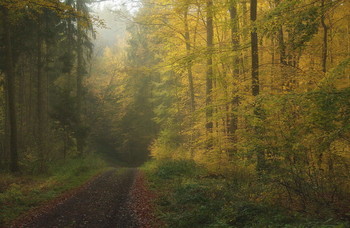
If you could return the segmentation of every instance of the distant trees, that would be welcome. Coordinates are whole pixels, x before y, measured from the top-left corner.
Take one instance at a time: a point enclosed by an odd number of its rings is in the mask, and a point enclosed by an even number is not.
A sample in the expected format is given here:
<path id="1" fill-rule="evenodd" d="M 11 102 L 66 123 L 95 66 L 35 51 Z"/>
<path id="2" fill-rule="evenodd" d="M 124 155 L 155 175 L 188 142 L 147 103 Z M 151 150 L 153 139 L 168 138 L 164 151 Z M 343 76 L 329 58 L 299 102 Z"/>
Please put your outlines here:
<path id="1" fill-rule="evenodd" d="M 159 60 L 149 48 L 147 37 L 148 29 L 137 25 L 128 24 L 127 31 L 130 33 L 128 42 L 121 40 L 116 40 L 118 45 L 104 48 L 102 55 L 95 58 L 91 75 L 91 80 L 87 80 L 88 103 L 89 121 L 91 129 L 91 137 L 89 137 L 90 147 L 112 160 L 134 165 L 140 164 L 149 158 L 149 153 L 148 148 L 158 131 L 158 126 L 154 120 L 154 88 L 159 80 L 158 72 L 151 67 L 155 67 Z M 114 28 L 119 29 L 123 32 L 123 28 Z"/>

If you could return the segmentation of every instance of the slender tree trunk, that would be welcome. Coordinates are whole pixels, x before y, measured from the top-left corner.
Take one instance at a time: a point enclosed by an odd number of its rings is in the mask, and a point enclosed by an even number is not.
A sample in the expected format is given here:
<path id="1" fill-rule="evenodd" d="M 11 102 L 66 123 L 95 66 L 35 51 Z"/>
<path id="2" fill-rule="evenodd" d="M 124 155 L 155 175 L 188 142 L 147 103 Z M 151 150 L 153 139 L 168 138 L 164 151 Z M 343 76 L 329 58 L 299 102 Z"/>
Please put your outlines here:
<path id="1" fill-rule="evenodd" d="M 241 2 L 242 8 L 242 24 L 241 22 L 242 30 L 242 38 L 243 42 L 246 42 L 248 39 L 249 41 L 249 32 L 247 28 L 249 24 L 250 19 L 248 13 L 247 0 L 246 2 L 245 0 Z M 248 72 L 248 68 L 247 65 L 249 61 L 249 56 L 247 52 L 246 51 L 242 51 L 241 60 L 241 65 L 243 76 L 243 81 L 247 81 L 246 74 Z M 249 89 L 246 86 L 244 90 L 248 92 Z"/>
<path id="2" fill-rule="evenodd" d="M 41 18 L 39 18 L 38 25 L 38 29 L 37 34 L 38 32 L 37 43 L 37 97 L 37 109 L 38 129 L 37 142 L 38 148 L 38 152 L 40 163 L 40 169 L 42 172 L 45 168 L 45 151 L 44 147 L 45 143 L 44 136 L 44 125 L 45 119 L 44 115 L 45 111 L 45 100 L 44 93 L 45 95 L 44 78 L 43 72 L 42 49 L 42 41 L 43 43 L 42 34 L 42 25 Z"/>
<path id="3" fill-rule="evenodd" d="M 206 83 L 206 129 L 209 136 L 210 138 L 213 131 L 213 122 L 212 118 L 213 114 L 212 101 L 213 79 L 213 41 L 214 32 L 213 25 L 213 1 L 211 0 L 207 0 L 207 19 L 206 17 L 207 27 L 207 62 Z"/>
<path id="4" fill-rule="evenodd" d="M 280 55 L 280 64 L 285 65 L 287 64 L 286 59 L 286 49 L 284 41 L 284 37 L 283 28 L 281 25 L 278 31 L 278 43 Z"/>
<path id="5" fill-rule="evenodd" d="M 48 144 L 49 140 L 49 136 L 51 132 L 49 130 L 49 72 L 50 52 L 50 48 L 51 48 L 49 39 L 47 35 L 50 31 L 49 16 L 50 18 L 49 11 L 46 11 L 45 16 L 45 33 L 46 31 L 45 40 L 45 65 L 44 63 L 45 74 L 43 82 L 43 92 L 44 90 L 43 99 L 44 106 L 43 115 L 43 124 L 44 144 L 44 150 L 46 151 L 46 155 L 48 159 L 50 155 L 48 150 L 47 149 L 49 148 Z"/>
<path id="6" fill-rule="evenodd" d="M 83 145 L 84 139 L 82 129 L 82 109 L 83 91 L 83 87 L 82 83 L 83 77 L 83 57 L 82 36 L 83 30 L 81 22 L 81 18 L 78 18 L 77 23 L 77 66 L 76 97 L 76 101 L 77 107 L 76 105 L 77 113 L 77 127 L 78 129 L 76 133 L 77 146 L 77 150 L 79 155 L 83 155 L 83 151 L 84 149 Z M 83 4 L 82 0 L 77 0 L 77 8 L 78 12 L 82 12 L 82 4 Z"/>
<path id="7" fill-rule="evenodd" d="M 346 49 L 348 49 L 347 54 L 348 59 L 350 56 L 350 16 L 348 16 L 347 22 L 348 22 L 346 27 L 347 33 L 348 48 Z M 350 74 L 348 74 L 348 85 L 350 85 Z"/>
<path id="8" fill-rule="evenodd" d="M 8 169 L 10 164 L 11 158 L 10 132 L 10 121 L 9 107 L 8 86 L 7 77 L 5 73 L 4 84 L 4 93 L 3 91 L 4 97 L 4 110 L 5 114 L 4 123 L 4 131 L 5 129 L 4 136 L 4 168 L 5 166 L 7 170 Z"/>
<path id="9" fill-rule="evenodd" d="M 35 142 L 35 138 L 37 134 L 36 131 L 36 122 L 37 120 L 36 115 L 35 102 L 36 102 L 34 94 L 34 88 L 36 87 L 35 82 L 36 71 L 35 67 L 34 67 L 30 69 L 29 83 L 28 88 L 28 98 L 29 96 L 28 111 L 29 119 L 28 130 L 31 134 L 31 141 L 34 142 Z M 33 60 L 33 65 L 35 64 Z M 33 146 L 32 143 L 31 146 Z"/>
<path id="10" fill-rule="evenodd" d="M 259 95 L 260 90 L 259 83 L 259 64 L 258 45 L 258 41 L 257 30 L 254 23 L 255 23 L 257 16 L 257 0 L 250 0 L 251 2 L 250 16 L 252 24 L 254 27 L 251 32 L 251 59 L 252 69 L 251 73 L 252 83 L 252 95 L 255 96 Z"/>
<path id="11" fill-rule="evenodd" d="M 26 58 L 21 57 L 23 58 L 19 58 L 17 71 L 16 72 L 16 77 L 18 78 L 17 82 L 18 88 L 16 92 L 17 106 L 16 105 L 17 111 L 16 110 L 17 116 L 17 133 L 18 131 L 17 140 L 17 144 L 18 152 L 20 155 L 21 151 L 24 151 L 27 146 L 27 141 L 25 130 L 26 130 L 25 126 L 27 122 L 26 121 L 25 117 L 26 113 L 25 107 L 25 87 L 26 89 L 25 80 L 26 75 L 25 73 L 27 69 L 26 62 Z"/>
<path id="12" fill-rule="evenodd" d="M 194 131 L 193 127 L 194 117 L 193 115 L 195 110 L 195 102 L 194 85 L 193 80 L 192 65 L 192 61 L 190 58 L 187 63 L 187 67 L 188 81 L 190 98 L 191 118 L 191 131 L 190 146 L 191 144 L 190 150 L 191 158 L 193 158 L 193 146 L 192 148 L 194 137 Z M 184 12 L 184 18 L 185 34 L 186 50 L 187 56 L 191 56 L 191 45 L 189 28 L 188 21 L 188 10 L 189 6 L 187 5 Z"/>
<path id="13" fill-rule="evenodd" d="M 74 48 L 73 43 L 73 29 L 72 18 L 68 17 L 67 20 L 66 35 L 67 33 L 67 47 L 66 51 L 70 61 L 74 62 L 74 56 L 73 52 Z M 72 70 L 71 66 L 68 70 L 66 77 L 65 75 L 64 91 L 65 97 L 64 99 L 68 99 L 70 92 L 70 79 L 73 77 Z M 69 147 L 67 138 L 69 138 L 69 134 L 68 132 L 69 130 L 65 125 L 64 130 L 64 135 L 63 144 L 64 142 L 63 155 L 63 156 L 65 160 L 67 154 L 68 148 Z M 77 133 L 75 137 L 77 141 L 78 136 Z M 69 2 L 66 4 L 70 5 L 73 3 Z M 77 126 L 75 130 L 78 130 Z"/>
<path id="14" fill-rule="evenodd" d="M 280 64 L 285 65 L 287 64 L 286 59 L 286 47 L 284 41 L 284 36 L 283 27 L 284 26 L 280 25 L 278 31 L 277 37 L 278 43 L 279 52 L 280 56 Z M 281 0 L 276 0 L 274 2 L 276 8 L 279 5 Z M 283 67 L 282 65 L 281 67 Z"/>
<path id="15" fill-rule="evenodd" d="M 275 38 L 273 35 L 271 38 L 271 44 L 272 48 L 271 53 L 271 61 L 270 76 L 271 74 L 270 81 L 270 92 L 274 93 L 274 86 L 275 70 Z"/>
<path id="16" fill-rule="evenodd" d="M 230 0 L 230 8 L 229 8 L 231 24 L 231 37 L 232 49 L 234 53 L 233 62 L 234 75 L 232 76 L 238 79 L 239 75 L 239 67 L 240 63 L 239 52 L 239 36 L 238 32 L 239 26 L 238 19 L 237 8 L 235 0 Z"/>
<path id="17" fill-rule="evenodd" d="M 328 28 L 325 22 L 325 12 L 323 12 L 323 14 L 321 18 L 321 23 L 323 30 L 323 40 L 322 57 L 322 70 L 325 74 L 327 71 L 327 63 L 328 45 Z M 325 0 L 322 0 L 322 8 L 324 8 Z"/>
<path id="18" fill-rule="evenodd" d="M 238 33 L 239 25 L 238 21 L 237 8 L 235 0 L 230 0 L 230 4 L 229 8 L 231 24 L 231 39 L 233 55 L 233 80 L 238 82 L 240 73 L 239 68 L 240 63 L 239 42 L 239 37 Z M 238 125 L 238 120 L 237 116 L 233 113 L 237 108 L 239 103 L 239 99 L 237 94 L 238 90 L 238 84 L 234 82 L 234 86 L 233 97 L 231 104 L 232 106 L 231 115 L 228 128 L 228 133 L 233 142 L 236 141 L 235 137 L 235 133 L 237 129 Z"/>
<path id="19" fill-rule="evenodd" d="M 2 8 L 3 16 L 3 21 L 5 40 L 4 38 L 5 56 L 5 78 L 7 87 L 8 109 L 9 126 L 10 134 L 9 132 L 10 138 L 10 144 L 9 142 L 10 150 L 10 169 L 13 173 L 19 171 L 18 161 L 17 140 L 17 127 L 16 114 L 15 83 L 15 75 L 13 59 L 12 50 L 11 35 L 11 31 L 9 27 L 8 12 L 7 8 Z"/>
<path id="20" fill-rule="evenodd" d="M 195 110 L 195 103 L 194 86 L 193 82 L 192 63 L 190 59 L 189 62 L 187 64 L 187 69 L 189 86 L 190 100 L 191 112 L 193 113 Z M 191 52 L 190 35 L 188 21 L 188 7 L 186 7 L 184 14 L 185 32 L 186 51 L 186 52 L 188 56 L 192 53 Z"/>
<path id="21" fill-rule="evenodd" d="M 253 27 L 251 33 L 251 62 L 252 68 L 251 72 L 252 84 L 252 94 L 254 97 L 259 95 L 260 91 L 259 80 L 259 65 L 258 44 L 258 38 L 257 31 L 255 23 L 257 18 L 257 0 L 250 0 L 250 17 L 252 24 Z M 264 165 L 265 158 L 264 153 L 263 151 L 258 150 L 256 151 L 257 155 L 257 169 L 258 171 L 263 169 Z M 255 106 L 254 113 L 257 118 L 260 118 L 259 107 Z M 259 133 L 256 128 L 255 130 L 255 134 L 259 134 Z"/>
<path id="22" fill-rule="evenodd" d="M 284 89 L 284 85 L 288 84 L 287 83 L 285 78 L 286 72 L 284 72 L 286 68 L 287 62 L 286 50 L 286 46 L 284 40 L 284 32 L 282 24 L 281 26 L 280 24 L 278 29 L 277 36 L 278 47 L 279 55 L 279 76 L 283 81 L 281 87 L 276 87 L 281 91 L 285 90 Z M 276 0 L 274 2 L 276 8 L 279 5 L 281 0 Z"/>

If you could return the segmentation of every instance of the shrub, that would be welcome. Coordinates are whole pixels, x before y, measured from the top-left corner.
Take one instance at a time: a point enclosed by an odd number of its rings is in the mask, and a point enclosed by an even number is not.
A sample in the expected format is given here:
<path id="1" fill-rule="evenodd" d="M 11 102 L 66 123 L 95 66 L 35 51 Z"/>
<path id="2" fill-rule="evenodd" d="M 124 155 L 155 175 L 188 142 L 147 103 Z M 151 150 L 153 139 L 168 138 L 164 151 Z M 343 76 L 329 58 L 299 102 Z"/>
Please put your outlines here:
<path id="1" fill-rule="evenodd" d="M 188 176 L 192 176 L 196 173 L 197 169 L 195 162 L 190 160 L 162 160 L 164 161 L 160 161 L 158 166 L 154 173 L 158 178 L 166 179 L 170 179 L 175 177 Z"/>

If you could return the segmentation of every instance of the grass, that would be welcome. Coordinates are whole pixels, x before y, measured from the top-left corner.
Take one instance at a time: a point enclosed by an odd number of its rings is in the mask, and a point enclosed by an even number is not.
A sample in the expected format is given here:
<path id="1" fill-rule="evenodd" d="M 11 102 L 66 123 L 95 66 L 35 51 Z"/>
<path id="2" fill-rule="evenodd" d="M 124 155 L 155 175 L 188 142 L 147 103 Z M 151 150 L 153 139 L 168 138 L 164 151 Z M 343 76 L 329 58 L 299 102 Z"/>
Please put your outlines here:
<path id="1" fill-rule="evenodd" d="M 150 186 L 157 194 L 156 204 L 159 218 L 169 227 L 179 228 L 208 227 L 303 227 L 335 227 L 339 228 L 346 227 L 350 224 L 325 218 L 324 220 L 309 218 L 304 214 L 291 213 L 280 207 L 271 204 L 261 195 L 270 190 L 267 187 L 253 181 L 254 177 L 238 177 L 233 174 L 224 176 L 211 173 L 204 168 L 197 165 L 193 161 L 180 160 L 178 161 L 152 161 L 144 165 L 142 169 L 147 175 Z"/>
<path id="2" fill-rule="evenodd" d="M 0 174 L 0 227 L 4 226 L 12 221 L 24 213 L 32 209 L 41 205 L 47 201 L 56 197 L 66 191 L 81 185 L 98 173 L 104 170 L 106 166 L 104 161 L 94 156 L 89 156 L 82 159 L 73 159 L 51 165 L 47 174 L 43 175 L 24 175 L 16 176 L 8 174 Z"/>

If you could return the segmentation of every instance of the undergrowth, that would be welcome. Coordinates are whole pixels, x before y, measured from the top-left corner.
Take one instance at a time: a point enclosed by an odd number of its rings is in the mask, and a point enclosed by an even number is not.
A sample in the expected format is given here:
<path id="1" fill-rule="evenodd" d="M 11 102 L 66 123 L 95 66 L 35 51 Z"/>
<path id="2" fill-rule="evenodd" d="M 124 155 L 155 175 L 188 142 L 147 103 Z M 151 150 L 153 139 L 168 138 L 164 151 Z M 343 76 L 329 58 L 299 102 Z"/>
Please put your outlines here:
<path id="1" fill-rule="evenodd" d="M 157 194 L 156 202 L 158 215 L 167 227 L 181 228 L 212 227 L 312 227 L 349 227 L 350 223 L 342 222 L 327 218 L 313 218 L 305 214 L 288 211 L 282 207 L 270 203 L 263 195 L 273 191 L 253 177 L 243 177 L 232 173 L 225 175 L 211 173 L 206 169 L 195 164 L 194 162 L 186 160 L 169 160 L 167 161 L 152 161 L 144 165 L 143 169 L 147 175 L 151 187 Z"/>
<path id="2" fill-rule="evenodd" d="M 60 194 L 70 189 L 77 187 L 81 185 L 93 176 L 102 171 L 106 166 L 104 161 L 95 156 L 86 156 L 88 157 L 71 159 L 53 164 L 50 165 L 47 173 L 39 175 L 20 175 L 0 174 L 0 227 L 4 226 L 27 211 L 43 204 L 43 203 L 56 197 Z"/>

